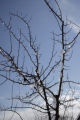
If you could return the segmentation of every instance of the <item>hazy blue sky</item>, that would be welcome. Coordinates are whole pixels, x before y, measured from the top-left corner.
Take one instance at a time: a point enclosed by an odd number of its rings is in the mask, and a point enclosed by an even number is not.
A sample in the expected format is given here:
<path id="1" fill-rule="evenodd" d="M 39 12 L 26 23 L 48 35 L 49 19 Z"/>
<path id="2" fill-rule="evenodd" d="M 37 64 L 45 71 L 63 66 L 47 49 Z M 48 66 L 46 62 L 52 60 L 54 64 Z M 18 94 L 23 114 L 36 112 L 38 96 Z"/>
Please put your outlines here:
<path id="1" fill-rule="evenodd" d="M 31 24 L 30 24 L 33 36 L 35 37 L 36 35 L 37 40 L 40 44 L 41 48 L 41 52 L 44 52 L 46 57 L 45 58 L 44 60 L 46 64 L 50 51 L 49 49 L 48 51 L 48 46 L 52 45 L 51 44 L 51 41 L 50 41 L 52 37 L 51 32 L 53 32 L 53 30 L 57 31 L 55 21 L 50 12 L 47 8 L 43 1 L 44 0 L 0 0 L 0 17 L 1 17 L 6 21 L 8 21 L 9 17 L 9 12 L 17 13 L 15 12 L 22 13 L 24 17 L 26 15 L 29 17 L 27 18 L 31 18 Z M 62 0 L 61 6 L 63 13 L 63 15 L 71 20 L 77 24 L 80 25 L 80 0 Z M 70 69 L 68 72 L 71 80 L 75 80 L 80 81 L 80 39 L 78 39 L 78 41 L 75 46 L 73 52 L 73 57 L 69 63 Z M 9 46 L 8 42 L 8 38 L 6 32 L 4 36 L 5 28 L 3 32 L 3 28 L 1 24 L 0 25 L 0 46 L 4 46 L 2 47 L 7 48 Z M 7 95 L 5 91 L 9 89 L 10 90 L 10 88 L 8 88 L 8 84 L 6 89 L 5 85 L 4 84 L 1 88 L 0 86 L 0 97 L 8 96 Z M 75 35 L 77 28 L 75 27 L 73 29 Z M 0 100 L 1 102 L 1 98 Z"/>

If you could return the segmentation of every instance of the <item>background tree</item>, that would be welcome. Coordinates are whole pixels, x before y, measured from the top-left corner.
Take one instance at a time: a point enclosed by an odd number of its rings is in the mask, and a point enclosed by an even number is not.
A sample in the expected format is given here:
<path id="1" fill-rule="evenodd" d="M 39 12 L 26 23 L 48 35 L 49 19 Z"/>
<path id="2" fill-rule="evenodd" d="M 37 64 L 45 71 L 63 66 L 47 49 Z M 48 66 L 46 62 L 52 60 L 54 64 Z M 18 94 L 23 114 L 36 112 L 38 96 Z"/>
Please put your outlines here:
<path id="1" fill-rule="evenodd" d="M 55 30 L 52 34 L 53 36 L 52 45 L 52 49 L 51 56 L 48 63 L 46 67 L 44 67 L 41 63 L 41 58 L 40 47 L 37 43 L 37 40 L 33 38 L 30 26 L 30 20 L 28 20 L 24 17 L 23 16 L 18 14 L 10 13 L 10 19 L 8 24 L 1 18 L 0 17 L 0 21 L 4 27 L 8 30 L 10 38 L 10 46 L 9 51 L 7 51 L 2 47 L 0 45 L 0 57 L 1 55 L 0 64 L 0 73 L 1 81 L 0 85 L 4 84 L 5 82 L 9 82 L 10 85 L 12 85 L 11 95 L 9 107 L 7 106 L 5 107 L 1 106 L 0 110 L 3 111 L 11 111 L 17 113 L 22 120 L 24 119 L 21 116 L 17 111 L 17 109 L 25 109 L 30 108 L 36 110 L 40 112 L 47 117 L 48 120 L 53 120 L 51 119 L 59 120 L 60 116 L 61 109 L 63 108 L 64 113 L 62 117 L 64 120 L 66 116 L 65 112 L 66 112 L 68 108 L 73 106 L 72 102 L 77 99 L 73 97 L 72 97 L 68 99 L 66 97 L 69 93 L 70 88 L 73 96 L 74 94 L 75 90 L 73 90 L 71 85 L 75 84 L 79 84 L 79 83 L 72 81 L 65 77 L 65 73 L 67 69 L 67 63 L 70 59 L 72 56 L 71 52 L 73 47 L 75 44 L 78 37 L 80 33 L 80 31 L 73 36 L 68 39 L 67 38 L 68 35 L 71 35 L 70 25 L 71 21 L 67 20 L 64 18 L 58 1 L 56 0 L 50 2 L 46 0 L 42 0 L 46 5 L 50 11 L 52 15 L 56 21 L 57 27 L 57 31 L 55 34 Z M 19 20 L 19 24 L 24 24 L 25 30 L 22 29 L 24 28 L 17 30 L 19 31 L 15 33 L 13 29 L 17 27 L 13 23 L 12 25 L 12 19 L 14 19 Z M 24 93 L 19 92 L 15 91 L 17 92 L 14 94 L 15 90 L 13 88 L 14 85 L 19 88 L 24 89 Z M 65 87 L 67 87 L 67 91 L 65 91 Z M 56 77 L 52 78 L 53 74 Z M 65 92 L 66 93 L 65 97 L 63 97 Z M 16 45 L 15 47 L 14 41 L 15 40 Z M 79 98 L 80 97 L 76 98 L 79 99 Z M 52 6 L 55 5 L 54 7 Z"/>

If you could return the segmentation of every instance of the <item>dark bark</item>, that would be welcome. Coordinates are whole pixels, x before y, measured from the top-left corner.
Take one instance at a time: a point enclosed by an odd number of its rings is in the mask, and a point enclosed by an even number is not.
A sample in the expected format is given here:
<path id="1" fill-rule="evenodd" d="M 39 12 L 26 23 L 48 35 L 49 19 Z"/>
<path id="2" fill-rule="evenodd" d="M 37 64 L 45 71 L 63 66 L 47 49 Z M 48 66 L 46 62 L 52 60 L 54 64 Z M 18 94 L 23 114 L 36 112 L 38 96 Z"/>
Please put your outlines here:
<path id="1" fill-rule="evenodd" d="M 56 96 L 56 111 L 55 116 L 55 120 L 59 120 L 59 96 Z"/>
<path id="2" fill-rule="evenodd" d="M 48 116 L 48 120 L 51 120 L 51 115 L 49 105 L 47 97 L 45 88 L 42 81 L 40 81 L 43 88 L 44 97 L 46 104 L 47 112 Z"/>

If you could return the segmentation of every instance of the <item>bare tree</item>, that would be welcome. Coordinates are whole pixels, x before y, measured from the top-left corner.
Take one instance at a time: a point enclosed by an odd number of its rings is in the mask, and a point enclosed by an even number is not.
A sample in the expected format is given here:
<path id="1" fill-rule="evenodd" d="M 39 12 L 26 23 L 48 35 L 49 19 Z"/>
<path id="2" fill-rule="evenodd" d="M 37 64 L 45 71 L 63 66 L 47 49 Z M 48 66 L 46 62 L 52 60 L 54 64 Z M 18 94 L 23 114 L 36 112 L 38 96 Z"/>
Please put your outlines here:
<path id="1" fill-rule="evenodd" d="M 64 94 L 64 88 L 65 82 L 69 87 L 70 89 L 71 84 L 80 84 L 76 82 L 68 80 L 68 78 L 64 79 L 65 78 L 64 76 L 67 68 L 66 65 L 69 60 L 70 60 L 71 56 L 71 51 L 77 39 L 80 34 L 80 30 L 74 37 L 67 40 L 66 37 L 72 31 L 69 31 L 70 27 L 69 27 L 71 22 L 67 20 L 64 19 L 62 12 L 60 8 L 59 2 L 56 0 L 53 1 L 56 6 L 54 9 L 48 0 L 43 0 L 43 1 L 46 5 L 50 11 L 52 15 L 56 21 L 57 25 L 58 33 L 53 32 L 53 44 L 52 48 L 51 57 L 46 67 L 43 67 L 43 65 L 41 65 L 40 56 L 41 58 L 40 48 L 38 44 L 37 46 L 37 40 L 33 38 L 30 26 L 30 20 L 26 20 L 26 18 L 21 15 L 12 13 L 10 13 L 10 19 L 8 24 L 1 18 L 0 17 L 0 21 L 4 27 L 8 30 L 10 38 L 10 47 L 9 51 L 7 51 L 2 47 L 0 45 L 0 57 L 1 55 L 0 64 L 0 77 L 3 79 L 0 81 L 0 85 L 4 84 L 7 81 L 19 86 L 22 88 L 25 88 L 23 95 L 19 93 L 18 97 L 17 95 L 13 96 L 13 86 L 11 91 L 12 93 L 11 99 L 8 99 L 12 102 L 10 106 L 5 108 L 1 107 L 0 110 L 3 111 L 12 111 L 17 113 L 20 117 L 22 120 L 22 117 L 18 114 L 17 109 L 25 109 L 30 108 L 38 111 L 48 117 L 48 120 L 54 120 L 52 119 L 59 120 L 60 118 L 60 110 L 62 106 L 66 109 L 65 110 L 69 108 L 71 104 L 68 105 L 69 102 L 72 101 L 76 100 L 71 98 L 67 100 L 66 99 L 66 95 L 64 99 L 62 99 L 62 95 Z M 26 33 L 25 31 L 23 32 L 20 28 L 18 34 L 15 33 L 13 29 L 12 22 L 12 18 L 14 18 L 18 20 L 25 25 Z M 58 80 L 50 80 L 50 76 L 53 75 L 54 74 L 56 79 L 56 76 L 57 75 Z M 55 45 L 59 45 L 58 55 L 55 51 Z M 16 50 L 16 54 L 15 55 L 13 40 L 17 41 L 16 42 L 16 47 L 15 45 Z M 18 103 L 20 104 L 16 105 L 16 101 L 20 102 Z M 55 70 L 56 71 L 60 74 L 55 74 Z M 65 111 L 64 113 L 63 120 L 65 117 Z"/>

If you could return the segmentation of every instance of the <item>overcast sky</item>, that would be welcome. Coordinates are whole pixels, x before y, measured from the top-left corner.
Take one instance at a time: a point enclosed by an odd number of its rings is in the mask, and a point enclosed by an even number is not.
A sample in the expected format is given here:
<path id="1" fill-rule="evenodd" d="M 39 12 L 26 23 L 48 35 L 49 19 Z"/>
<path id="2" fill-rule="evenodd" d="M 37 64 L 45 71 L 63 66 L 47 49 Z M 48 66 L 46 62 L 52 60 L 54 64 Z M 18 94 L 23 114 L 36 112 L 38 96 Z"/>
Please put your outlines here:
<path id="1" fill-rule="evenodd" d="M 46 64 L 47 63 L 47 59 L 50 51 L 48 51 L 47 49 L 49 45 L 51 44 L 50 40 L 52 36 L 51 37 L 51 32 L 56 28 L 55 21 L 50 12 L 47 8 L 43 1 L 44 0 L 0 0 L 0 17 L 1 17 L 6 21 L 8 21 L 9 17 L 9 12 L 17 13 L 15 12 L 22 13 L 24 17 L 25 15 L 29 18 L 31 18 L 31 24 L 30 24 L 33 36 L 35 37 L 36 35 L 37 40 L 41 47 L 41 52 L 45 52 L 45 54 L 46 56 L 44 60 Z M 66 19 L 66 17 L 74 22 L 79 25 L 80 25 L 80 0 L 62 0 L 61 5 L 62 10 L 64 18 L 65 17 Z M 74 80 L 80 81 L 80 40 L 79 38 L 74 48 L 73 52 L 73 56 L 69 64 L 70 67 L 68 68 L 70 69 L 68 73 L 69 75 L 70 80 Z M 0 25 L 0 46 L 4 47 L 2 48 L 7 48 L 8 46 L 8 38 L 6 38 L 6 33 L 4 37 L 4 35 L 5 29 L 3 32 L 2 25 Z M 3 96 L 7 96 L 7 92 L 9 88 L 4 85 L 1 87 L 0 88 L 0 100 L 2 103 L 2 99 L 5 97 Z M 74 25 L 73 30 L 75 35 L 78 30 L 78 27 L 77 29 Z M 47 50 L 47 52 L 45 51 Z"/>

